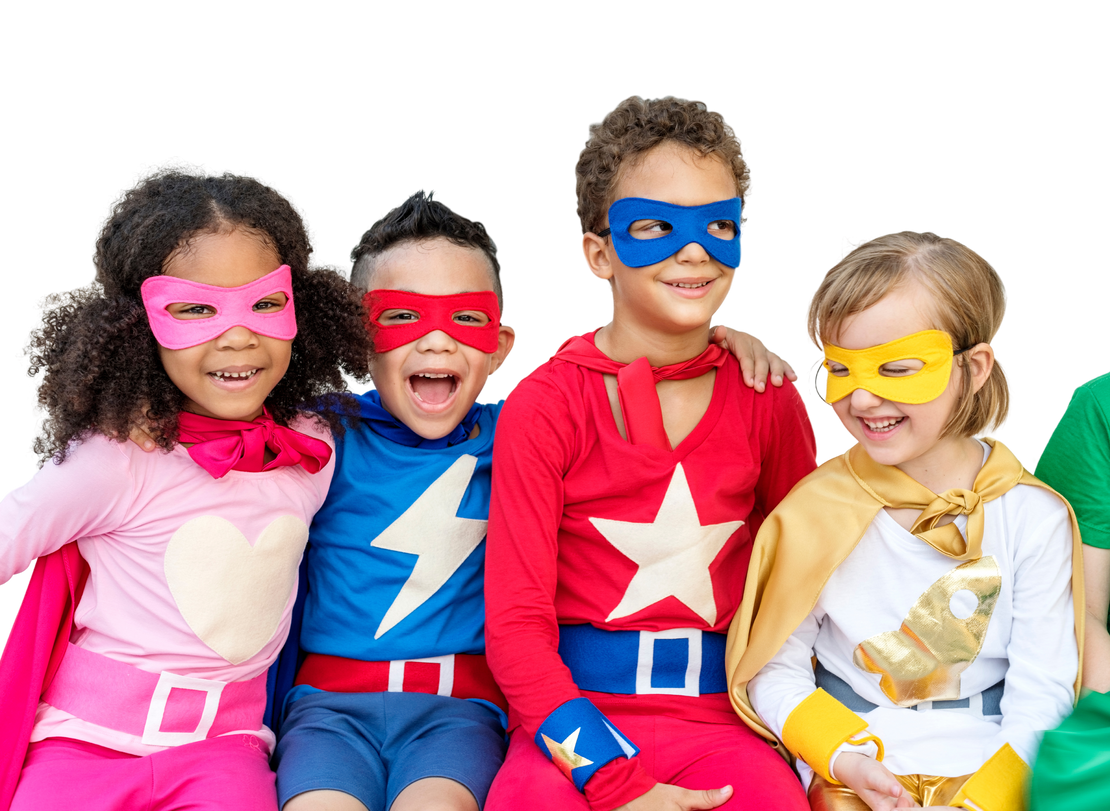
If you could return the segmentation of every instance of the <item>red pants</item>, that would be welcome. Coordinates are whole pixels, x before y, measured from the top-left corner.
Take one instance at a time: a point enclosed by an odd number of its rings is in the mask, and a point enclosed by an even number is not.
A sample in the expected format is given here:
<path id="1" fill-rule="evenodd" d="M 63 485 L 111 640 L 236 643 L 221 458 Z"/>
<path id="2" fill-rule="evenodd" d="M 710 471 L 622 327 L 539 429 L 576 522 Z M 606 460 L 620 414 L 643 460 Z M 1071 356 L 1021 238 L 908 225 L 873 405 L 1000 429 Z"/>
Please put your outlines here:
<path id="1" fill-rule="evenodd" d="M 127 754 L 79 741 L 61 738 L 31 744 L 11 806 L 11 811 L 213 811 L 220 809 L 240 811 L 277 811 L 274 775 L 269 767 L 267 750 L 256 737 L 248 734 L 236 734 L 187 744 L 142 757 Z"/>
<path id="2" fill-rule="evenodd" d="M 608 714 L 622 732 L 641 748 L 639 758 L 646 769 L 657 781 L 694 789 L 713 789 L 731 785 L 735 791 L 729 801 L 718 807 L 724 811 L 740 811 L 744 809 L 767 809 L 809 811 L 809 804 L 798 779 L 786 762 L 761 738 L 742 725 L 703 723 L 658 716 L 629 716 Z M 484 811 L 533 811 L 575 809 L 585 811 L 591 807 L 574 786 L 540 751 L 523 729 L 517 728 L 513 733 L 505 762 L 493 783 Z"/>

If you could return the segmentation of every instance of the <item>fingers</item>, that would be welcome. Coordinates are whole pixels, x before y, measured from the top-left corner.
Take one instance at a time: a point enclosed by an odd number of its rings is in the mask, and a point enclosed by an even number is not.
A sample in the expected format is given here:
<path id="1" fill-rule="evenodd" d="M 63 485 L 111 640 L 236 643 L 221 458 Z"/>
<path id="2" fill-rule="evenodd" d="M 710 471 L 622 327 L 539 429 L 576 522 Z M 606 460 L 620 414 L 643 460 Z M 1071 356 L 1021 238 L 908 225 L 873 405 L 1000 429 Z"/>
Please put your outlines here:
<path id="1" fill-rule="evenodd" d="M 696 809 L 714 809 L 728 801 L 733 792 L 732 786 L 726 786 L 720 789 L 702 790 L 683 790 L 687 797 L 680 799 L 680 807 L 685 810 L 692 811 Z"/>
<path id="2" fill-rule="evenodd" d="M 772 385 L 779 387 L 782 385 L 784 378 L 794 382 L 798 379 L 796 374 L 790 364 L 773 352 L 767 352 L 768 358 Z"/>
<path id="3" fill-rule="evenodd" d="M 711 328 L 710 340 L 721 345 L 737 358 L 741 367 L 742 377 L 746 385 L 761 392 L 765 389 L 766 381 L 769 368 L 769 354 L 762 342 L 753 336 L 721 326 Z"/>
<path id="4" fill-rule="evenodd" d="M 156 449 L 156 444 L 150 434 L 142 428 L 135 427 L 130 430 L 129 437 L 130 441 L 139 446 L 145 452 L 150 452 Z"/>

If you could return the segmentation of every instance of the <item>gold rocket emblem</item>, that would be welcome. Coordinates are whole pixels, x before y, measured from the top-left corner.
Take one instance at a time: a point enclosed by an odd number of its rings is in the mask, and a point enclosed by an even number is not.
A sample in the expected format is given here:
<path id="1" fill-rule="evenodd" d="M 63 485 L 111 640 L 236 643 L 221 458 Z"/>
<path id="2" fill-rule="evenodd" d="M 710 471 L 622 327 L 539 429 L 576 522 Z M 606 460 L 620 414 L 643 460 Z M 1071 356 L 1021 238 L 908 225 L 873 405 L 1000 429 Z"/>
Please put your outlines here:
<path id="1" fill-rule="evenodd" d="M 854 650 L 854 664 L 863 671 L 881 674 L 880 686 L 885 695 L 898 706 L 908 707 L 927 700 L 954 700 L 960 697 L 960 675 L 979 655 L 1000 592 L 1001 576 L 995 557 L 989 556 L 956 567 L 938 580 L 918 598 L 898 630 L 882 633 L 863 641 Z M 959 592 L 970 592 L 978 603 L 970 615 L 962 618 L 953 613 L 953 597 Z"/>

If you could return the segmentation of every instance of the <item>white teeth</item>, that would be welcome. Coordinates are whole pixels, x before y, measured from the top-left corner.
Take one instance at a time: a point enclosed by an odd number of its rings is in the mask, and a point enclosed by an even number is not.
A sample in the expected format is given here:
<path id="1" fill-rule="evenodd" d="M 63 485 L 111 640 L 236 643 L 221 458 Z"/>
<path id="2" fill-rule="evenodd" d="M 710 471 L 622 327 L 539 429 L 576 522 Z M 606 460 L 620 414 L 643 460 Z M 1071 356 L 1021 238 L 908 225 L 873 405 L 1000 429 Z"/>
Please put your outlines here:
<path id="1" fill-rule="evenodd" d="M 415 376 L 431 379 L 441 379 L 446 378 L 453 377 L 453 375 L 445 373 L 436 374 L 434 373 L 421 373 Z"/>
<path id="2" fill-rule="evenodd" d="M 710 282 L 703 282 L 699 283 L 672 283 L 677 287 L 687 289 L 694 289 L 702 287 L 708 284 Z"/>
<path id="3" fill-rule="evenodd" d="M 875 432 L 885 432 L 890 430 L 905 418 L 901 418 L 880 420 L 879 421 L 863 420 L 868 429 Z"/>
<path id="4" fill-rule="evenodd" d="M 259 371 L 255 369 L 245 372 L 220 372 L 218 371 L 210 374 L 219 379 L 244 379 L 252 377 Z"/>

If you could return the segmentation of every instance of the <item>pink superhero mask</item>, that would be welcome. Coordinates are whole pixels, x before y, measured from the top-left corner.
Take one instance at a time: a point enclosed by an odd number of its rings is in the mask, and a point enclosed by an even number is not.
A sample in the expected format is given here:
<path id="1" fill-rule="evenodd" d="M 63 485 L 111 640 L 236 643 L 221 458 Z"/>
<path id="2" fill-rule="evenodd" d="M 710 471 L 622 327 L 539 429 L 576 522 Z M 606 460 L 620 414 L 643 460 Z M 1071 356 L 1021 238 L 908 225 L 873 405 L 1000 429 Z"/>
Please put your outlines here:
<path id="1" fill-rule="evenodd" d="M 369 311 L 370 320 L 375 325 L 374 343 L 376 352 L 387 352 L 416 340 L 436 330 L 441 330 L 460 342 L 491 355 L 497 351 L 500 325 L 500 312 L 495 292 L 482 291 L 449 295 L 427 295 L 393 289 L 376 289 L 368 292 L 362 301 Z M 385 311 L 397 309 L 415 313 L 416 319 L 398 323 L 383 324 L 379 319 Z M 456 320 L 456 316 L 466 312 L 481 312 L 489 318 L 487 324 L 474 324 Z"/>
<path id="2" fill-rule="evenodd" d="M 282 340 L 292 340 L 297 333 L 290 266 L 283 265 L 270 273 L 241 287 L 229 288 L 203 284 L 167 275 L 150 276 L 141 284 L 141 292 L 152 332 L 161 346 L 174 350 L 200 345 L 216 338 L 235 326 L 242 326 L 257 334 Z M 188 303 L 208 306 L 215 310 L 215 315 L 199 318 L 177 318 L 165 308 L 174 303 Z M 260 300 L 279 292 L 287 296 L 286 306 L 276 311 L 257 311 L 253 308 Z"/>

